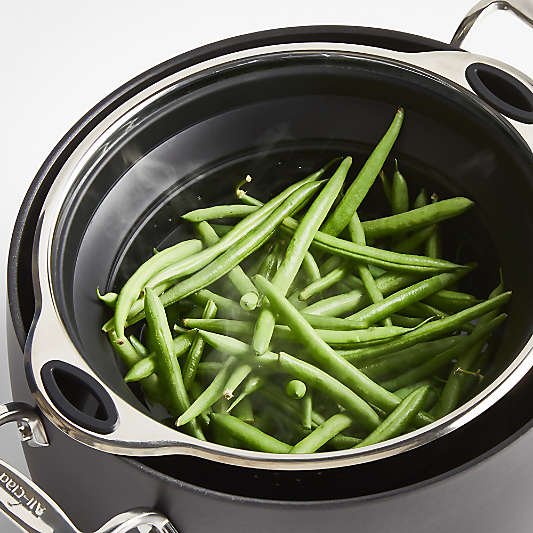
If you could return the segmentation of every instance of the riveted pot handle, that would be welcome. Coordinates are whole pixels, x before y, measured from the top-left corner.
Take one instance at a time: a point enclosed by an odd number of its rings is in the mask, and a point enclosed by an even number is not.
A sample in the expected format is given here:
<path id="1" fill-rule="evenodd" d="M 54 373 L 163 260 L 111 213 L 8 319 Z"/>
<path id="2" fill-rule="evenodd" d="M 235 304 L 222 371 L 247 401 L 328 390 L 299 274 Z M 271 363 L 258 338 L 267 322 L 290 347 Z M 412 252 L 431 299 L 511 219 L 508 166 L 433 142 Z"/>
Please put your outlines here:
<path id="1" fill-rule="evenodd" d="M 29 533 L 57 532 L 66 533 L 80 533 L 63 511 L 51 497 L 19 471 L 0 459 L 0 510 L 18 526 Z M 49 446 L 44 427 L 36 410 L 24 403 L 0 404 L 0 426 L 9 422 L 17 422 L 22 440 L 32 447 L 44 447 Z M 166 517 L 156 512 L 143 509 L 135 509 L 116 516 L 100 529 L 97 533 L 129 533 L 136 527 L 145 525 L 150 526 L 159 533 L 179 533 Z"/>
<path id="2" fill-rule="evenodd" d="M 529 25 L 533 27 L 533 5 L 530 0 L 481 0 L 471 8 L 459 25 L 450 43 L 450 44 L 459 48 L 475 23 L 482 14 L 487 13 L 492 10 L 505 10 L 510 11 L 516 15 Z"/>

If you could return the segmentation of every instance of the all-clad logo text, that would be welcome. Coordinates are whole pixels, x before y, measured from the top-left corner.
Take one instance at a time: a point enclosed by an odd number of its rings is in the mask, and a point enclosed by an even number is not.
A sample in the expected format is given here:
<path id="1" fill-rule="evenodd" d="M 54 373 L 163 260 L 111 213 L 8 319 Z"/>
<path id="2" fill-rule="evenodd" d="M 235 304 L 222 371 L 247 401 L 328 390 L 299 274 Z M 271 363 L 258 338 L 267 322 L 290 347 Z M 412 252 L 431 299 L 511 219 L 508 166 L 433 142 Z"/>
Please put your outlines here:
<path id="1" fill-rule="evenodd" d="M 18 505 L 23 505 L 27 508 L 37 517 L 41 518 L 46 509 L 35 497 L 28 496 L 25 489 L 7 474 L 4 472 L 0 474 L 0 486 L 15 499 L 15 503 L 10 504 L 11 506 Z"/>

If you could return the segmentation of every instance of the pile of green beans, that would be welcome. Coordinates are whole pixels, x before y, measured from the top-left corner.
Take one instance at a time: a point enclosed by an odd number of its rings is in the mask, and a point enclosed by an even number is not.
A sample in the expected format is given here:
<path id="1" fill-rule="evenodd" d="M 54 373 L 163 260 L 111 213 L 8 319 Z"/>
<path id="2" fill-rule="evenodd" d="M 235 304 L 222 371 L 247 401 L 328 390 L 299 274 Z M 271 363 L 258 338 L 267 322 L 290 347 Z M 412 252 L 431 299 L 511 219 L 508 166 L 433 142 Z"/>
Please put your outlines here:
<path id="1" fill-rule="evenodd" d="M 444 258 L 446 219 L 458 217 L 475 205 L 463 197 L 439 199 L 436 194 L 412 190 L 396 159 L 391 179 L 387 177 L 388 159 L 401 130 L 405 112 L 401 108 L 364 164 L 356 165 L 350 156 L 332 160 L 316 171 L 293 184 L 265 203 L 241 189 L 253 179 L 249 176 L 237 185 L 234 204 L 203 207 L 181 215 L 199 237 L 153 253 L 118 291 L 97 292 L 97 297 L 113 315 L 102 327 L 123 365 L 125 381 L 139 388 L 148 406 L 163 414 L 161 421 L 204 441 L 261 452 L 306 454 L 374 445 L 435 422 L 466 402 L 491 360 L 494 333 L 507 318 L 502 309 L 512 296 L 504 290 L 503 277 L 486 299 L 460 290 L 459 285 L 476 271 L 476 264 L 461 265 Z M 365 197 L 374 186 L 382 190 L 382 218 L 365 218 Z"/>

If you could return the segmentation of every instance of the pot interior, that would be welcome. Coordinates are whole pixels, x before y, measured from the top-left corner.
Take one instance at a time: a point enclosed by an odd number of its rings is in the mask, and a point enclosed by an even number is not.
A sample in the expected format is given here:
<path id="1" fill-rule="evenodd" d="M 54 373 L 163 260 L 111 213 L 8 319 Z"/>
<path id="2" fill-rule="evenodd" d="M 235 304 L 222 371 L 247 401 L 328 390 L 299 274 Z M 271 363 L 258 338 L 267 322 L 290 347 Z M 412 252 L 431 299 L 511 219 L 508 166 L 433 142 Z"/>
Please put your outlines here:
<path id="1" fill-rule="evenodd" d="M 406 107 L 405 126 L 386 166 L 389 171 L 396 156 L 414 197 L 422 186 L 444 198 L 460 194 L 475 200 L 477 206 L 467 214 L 443 224 L 446 258 L 463 262 L 475 260 L 480 266 L 461 286 L 483 299 L 498 282 L 498 265 L 502 265 L 506 288 L 515 291 L 507 310 L 509 318 L 499 337 L 493 365 L 484 381 L 485 386 L 507 366 L 531 336 L 533 318 L 530 312 L 533 289 L 528 270 L 533 261 L 533 249 L 528 245 L 533 231 L 533 177 L 530 153 L 523 142 L 499 116 L 473 96 L 405 66 L 343 54 L 290 54 L 265 55 L 252 61 L 240 60 L 224 68 L 207 70 L 177 84 L 145 108 L 107 142 L 104 157 L 82 173 L 63 207 L 54 238 L 52 263 L 53 289 L 62 318 L 76 346 L 103 381 L 140 409 L 146 410 L 139 398 L 122 381 L 123 370 L 99 327 L 110 315 L 96 298 L 96 286 L 103 291 L 118 289 L 139 265 L 153 254 L 153 247 L 161 248 L 192 236 L 190 228 L 179 217 L 189 210 L 218 203 L 235 203 L 234 187 L 248 173 L 254 178 L 247 191 L 265 201 L 290 183 L 319 168 L 332 157 L 348 154 L 354 157 L 351 180 L 387 127 L 399 105 Z M 361 208 L 362 219 L 382 216 L 387 213 L 379 183 L 375 185 Z M 175 465 L 211 464 L 189 458 L 171 458 Z M 164 464 L 169 458 L 146 460 L 155 464 Z M 305 474 L 303 479 L 319 476 L 320 472 Z M 231 468 L 239 476 L 248 469 Z M 460 258 L 452 256 L 460 246 Z M 370 464 L 359 467 L 371 471 Z"/>

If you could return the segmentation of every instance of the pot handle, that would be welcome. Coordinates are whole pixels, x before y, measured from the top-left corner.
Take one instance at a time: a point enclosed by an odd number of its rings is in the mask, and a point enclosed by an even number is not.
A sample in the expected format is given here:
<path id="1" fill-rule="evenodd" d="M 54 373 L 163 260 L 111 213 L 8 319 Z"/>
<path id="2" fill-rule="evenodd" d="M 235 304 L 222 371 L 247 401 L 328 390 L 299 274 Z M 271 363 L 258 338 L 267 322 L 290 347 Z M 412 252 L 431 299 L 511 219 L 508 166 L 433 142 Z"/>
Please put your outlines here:
<path id="1" fill-rule="evenodd" d="M 21 473 L 0 459 L 0 510 L 25 532 L 32 533 L 58 532 L 65 533 L 80 533 L 53 499 Z M 20 432 L 22 441 L 33 447 L 45 447 L 49 445 L 44 427 L 36 410 L 24 403 L 13 402 L 0 405 L 0 426 L 9 422 L 16 422 Z M 136 527 L 145 525 L 150 526 L 158 533 L 178 533 L 166 517 L 153 511 L 142 509 L 135 509 L 116 516 L 95 533 L 125 533 L 130 532 Z"/>
<path id="2" fill-rule="evenodd" d="M 470 9 L 459 25 L 450 43 L 453 46 L 460 47 L 470 30 L 481 15 L 493 10 L 507 10 L 512 12 L 528 24 L 533 27 L 533 3 L 529 0 L 481 0 Z"/>

